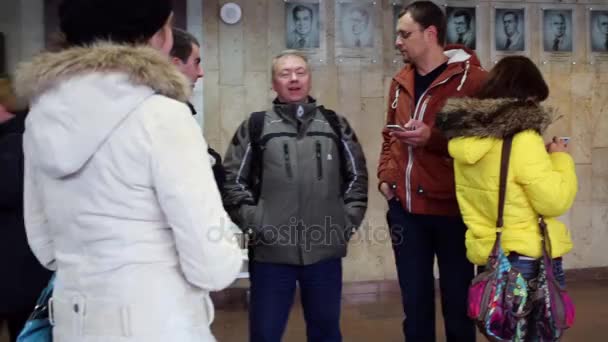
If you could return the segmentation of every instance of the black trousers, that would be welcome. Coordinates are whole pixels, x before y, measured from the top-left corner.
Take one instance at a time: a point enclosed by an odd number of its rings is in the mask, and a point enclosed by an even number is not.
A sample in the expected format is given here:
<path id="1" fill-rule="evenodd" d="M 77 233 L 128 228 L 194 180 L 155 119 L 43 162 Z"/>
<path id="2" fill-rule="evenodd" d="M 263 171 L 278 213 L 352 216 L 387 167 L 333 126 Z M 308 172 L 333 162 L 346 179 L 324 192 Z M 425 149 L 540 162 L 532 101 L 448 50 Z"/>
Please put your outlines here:
<path id="1" fill-rule="evenodd" d="M 25 324 L 31 312 L 24 312 L 22 313 L 0 314 L 0 327 L 6 322 L 8 328 L 9 342 L 15 342 L 18 336 Z"/>
<path id="2" fill-rule="evenodd" d="M 387 218 L 390 227 L 405 316 L 403 327 L 404 334 L 407 341 L 424 342 L 432 342 L 436 341 L 435 316 L 435 298 L 433 269 L 435 254 L 437 257 L 440 274 L 441 303 L 447 342 L 464 342 L 475 341 L 475 325 L 467 316 L 467 306 L 468 288 L 474 275 L 474 266 L 466 259 L 465 236 L 466 227 L 460 217 L 417 215 L 407 213 L 398 200 L 394 199 L 389 202 Z"/>

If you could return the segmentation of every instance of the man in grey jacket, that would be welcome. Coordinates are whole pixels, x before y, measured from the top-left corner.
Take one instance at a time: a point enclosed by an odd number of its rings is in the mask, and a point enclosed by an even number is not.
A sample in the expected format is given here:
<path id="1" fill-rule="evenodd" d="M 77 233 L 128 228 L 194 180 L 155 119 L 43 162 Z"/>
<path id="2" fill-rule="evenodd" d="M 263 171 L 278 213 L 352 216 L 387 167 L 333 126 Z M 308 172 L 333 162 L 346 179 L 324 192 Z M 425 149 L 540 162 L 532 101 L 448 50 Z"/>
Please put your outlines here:
<path id="1" fill-rule="evenodd" d="M 280 342 L 293 301 L 297 281 L 300 288 L 309 341 L 342 341 L 339 325 L 342 282 L 342 269 L 341 258 L 345 256 L 347 242 L 361 223 L 367 207 L 368 178 L 364 155 L 354 132 L 345 119 L 319 105 L 309 94 L 311 85 L 310 69 L 306 57 L 296 51 L 288 50 L 275 57 L 272 64 L 272 86 L 278 95 L 271 108 L 264 112 L 253 113 L 237 130 L 226 154 L 224 164 L 227 174 L 225 189 L 225 204 L 240 227 L 251 236 L 250 257 L 251 298 L 250 305 L 250 342 Z"/>

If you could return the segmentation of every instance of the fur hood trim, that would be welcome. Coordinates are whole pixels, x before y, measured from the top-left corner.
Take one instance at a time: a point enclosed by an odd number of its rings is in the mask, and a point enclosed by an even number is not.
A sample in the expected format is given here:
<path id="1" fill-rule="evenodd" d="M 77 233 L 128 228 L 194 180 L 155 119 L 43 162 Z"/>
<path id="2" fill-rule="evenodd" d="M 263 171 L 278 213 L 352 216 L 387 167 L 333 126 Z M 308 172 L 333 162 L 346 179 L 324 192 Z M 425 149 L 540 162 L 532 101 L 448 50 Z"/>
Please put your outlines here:
<path id="1" fill-rule="evenodd" d="M 492 137 L 502 139 L 508 136 L 527 130 L 534 130 L 541 135 L 553 120 L 554 112 L 552 108 L 540 106 L 536 103 L 514 99 L 493 99 L 453 98 L 448 101 L 441 112 L 437 114 L 436 125 L 449 139 L 457 137 Z"/>
<path id="2" fill-rule="evenodd" d="M 71 78 L 97 72 L 122 72 L 128 75 L 130 81 L 137 85 L 150 87 L 157 93 L 184 103 L 190 98 L 191 88 L 186 78 L 167 58 L 151 47 L 113 44 L 109 42 L 102 42 L 86 47 L 74 47 L 58 52 L 44 52 L 34 58 L 31 62 L 23 63 L 18 68 L 16 80 L 16 89 L 19 97 L 26 100 L 30 103 L 38 97 L 61 82 Z"/>

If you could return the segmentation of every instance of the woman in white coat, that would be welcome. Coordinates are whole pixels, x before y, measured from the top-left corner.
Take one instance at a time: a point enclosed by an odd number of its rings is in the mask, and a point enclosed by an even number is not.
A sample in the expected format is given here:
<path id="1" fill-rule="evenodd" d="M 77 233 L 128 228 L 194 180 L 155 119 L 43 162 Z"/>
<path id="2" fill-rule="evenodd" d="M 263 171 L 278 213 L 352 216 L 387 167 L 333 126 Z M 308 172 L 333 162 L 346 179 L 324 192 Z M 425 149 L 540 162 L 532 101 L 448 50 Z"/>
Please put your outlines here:
<path id="1" fill-rule="evenodd" d="M 182 74 L 171 65 L 167 56 L 172 45 L 171 24 L 171 0 L 64 0 L 59 8 L 60 26 L 69 47 L 57 52 L 44 52 L 20 67 L 17 78 L 19 95 L 29 99 L 31 106 L 24 137 L 25 169 L 25 222 L 30 247 L 41 263 L 58 273 L 51 307 L 54 341 L 59 342 L 130 341 L 214 341 L 209 326 L 213 319 L 213 308 L 208 292 L 225 288 L 235 279 L 242 262 L 242 255 L 232 233 L 232 223 L 223 209 L 207 155 L 207 145 L 185 102 L 189 96 L 190 86 Z"/>

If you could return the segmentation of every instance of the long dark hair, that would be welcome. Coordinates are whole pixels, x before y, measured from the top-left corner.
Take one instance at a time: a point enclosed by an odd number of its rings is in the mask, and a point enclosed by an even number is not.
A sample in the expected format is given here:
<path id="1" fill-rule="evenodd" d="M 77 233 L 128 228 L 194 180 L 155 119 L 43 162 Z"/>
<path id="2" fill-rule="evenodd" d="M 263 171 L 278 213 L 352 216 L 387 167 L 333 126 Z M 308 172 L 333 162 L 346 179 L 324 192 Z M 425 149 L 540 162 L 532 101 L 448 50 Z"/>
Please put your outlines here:
<path id="1" fill-rule="evenodd" d="M 481 99 L 504 98 L 515 98 L 523 101 L 531 99 L 537 102 L 542 102 L 548 97 L 549 93 L 548 87 L 540 71 L 536 66 L 529 58 L 522 56 L 509 56 L 500 60 L 489 73 L 488 77 L 478 93 L 475 97 Z"/>

